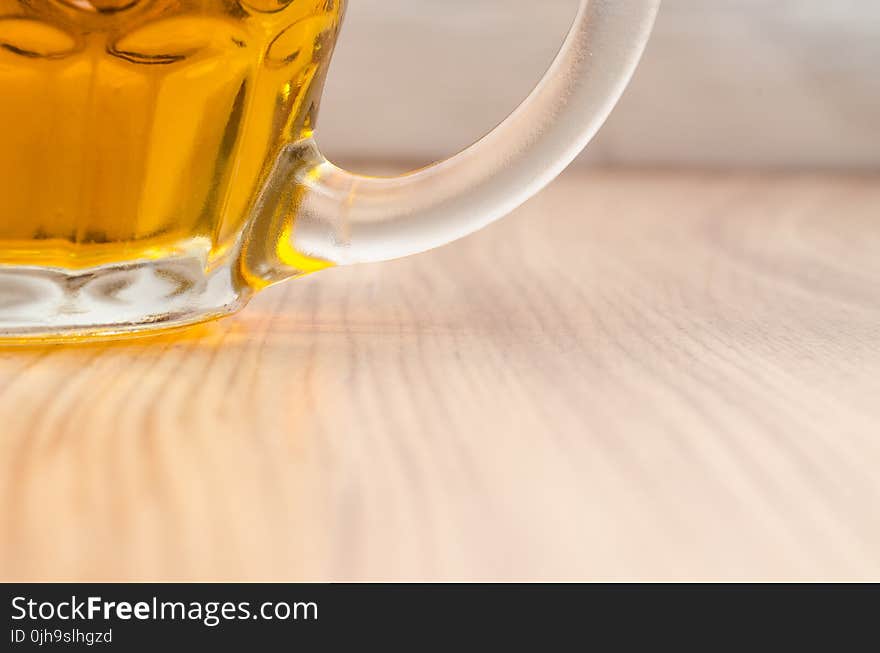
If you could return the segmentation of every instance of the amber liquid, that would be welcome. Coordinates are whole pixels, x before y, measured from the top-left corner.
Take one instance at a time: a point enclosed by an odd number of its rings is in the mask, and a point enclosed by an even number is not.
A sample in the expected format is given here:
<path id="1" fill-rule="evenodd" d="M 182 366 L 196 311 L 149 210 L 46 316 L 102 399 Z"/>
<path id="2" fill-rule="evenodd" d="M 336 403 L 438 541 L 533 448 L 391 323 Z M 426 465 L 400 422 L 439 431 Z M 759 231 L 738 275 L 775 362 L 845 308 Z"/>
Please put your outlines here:
<path id="1" fill-rule="evenodd" d="M 323 79 L 341 18 L 343 0 L 0 0 L 0 263 L 73 268 L 168 256 L 197 248 L 209 259 L 222 256 L 241 234 L 259 189 L 282 145 L 310 136 Z"/>

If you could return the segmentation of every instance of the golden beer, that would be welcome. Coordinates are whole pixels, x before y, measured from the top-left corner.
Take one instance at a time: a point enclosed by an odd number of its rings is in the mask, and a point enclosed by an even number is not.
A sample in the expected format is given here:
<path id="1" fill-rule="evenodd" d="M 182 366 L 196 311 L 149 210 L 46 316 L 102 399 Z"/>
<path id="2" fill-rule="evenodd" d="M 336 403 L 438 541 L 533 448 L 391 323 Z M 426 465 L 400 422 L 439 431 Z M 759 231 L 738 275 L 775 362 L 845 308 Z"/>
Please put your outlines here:
<path id="1" fill-rule="evenodd" d="M 76 269 L 197 252 L 208 261 L 221 255 L 239 236 L 271 166 L 284 145 L 311 136 L 320 92 L 343 11 L 342 0 L 0 0 L 0 264 Z"/>

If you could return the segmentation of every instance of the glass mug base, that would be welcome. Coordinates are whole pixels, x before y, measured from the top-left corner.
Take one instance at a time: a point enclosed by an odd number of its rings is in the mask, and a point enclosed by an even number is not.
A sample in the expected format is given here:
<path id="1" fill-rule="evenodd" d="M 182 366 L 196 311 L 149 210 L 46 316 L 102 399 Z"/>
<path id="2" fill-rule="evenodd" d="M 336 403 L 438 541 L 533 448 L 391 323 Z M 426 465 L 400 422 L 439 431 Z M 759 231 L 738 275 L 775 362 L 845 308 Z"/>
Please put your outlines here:
<path id="1" fill-rule="evenodd" d="M 19 344 L 86 339 L 112 339 L 135 335 L 150 335 L 157 331 L 184 327 L 230 314 L 241 308 L 252 295 L 251 289 L 240 281 L 237 260 L 232 260 L 206 268 L 204 257 L 197 254 L 182 254 L 156 259 L 131 261 L 75 270 L 21 265 L 0 265 L 0 344 Z"/>

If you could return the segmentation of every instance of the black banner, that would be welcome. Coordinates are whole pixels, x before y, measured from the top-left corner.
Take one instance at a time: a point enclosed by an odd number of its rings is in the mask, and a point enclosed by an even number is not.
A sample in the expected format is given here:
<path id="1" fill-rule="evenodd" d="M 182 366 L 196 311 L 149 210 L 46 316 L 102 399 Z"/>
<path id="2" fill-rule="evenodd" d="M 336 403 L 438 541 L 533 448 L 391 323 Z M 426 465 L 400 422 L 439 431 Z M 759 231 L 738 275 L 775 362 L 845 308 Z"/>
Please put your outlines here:
<path id="1" fill-rule="evenodd" d="M 800 639 L 838 647 L 848 639 L 873 641 L 880 599 L 880 587 L 869 585 L 547 585 L 207 584 L 11 584 L 3 586 L 7 629 L 1 650 L 68 649 L 108 649 L 128 651 L 217 647 L 250 650 L 302 647 L 330 650 L 352 645 L 420 648 L 426 645 L 460 648 L 478 638 L 495 644 L 512 643 L 546 650 L 578 642 L 585 646 L 610 641 L 620 646 L 671 643 L 785 644 Z"/>

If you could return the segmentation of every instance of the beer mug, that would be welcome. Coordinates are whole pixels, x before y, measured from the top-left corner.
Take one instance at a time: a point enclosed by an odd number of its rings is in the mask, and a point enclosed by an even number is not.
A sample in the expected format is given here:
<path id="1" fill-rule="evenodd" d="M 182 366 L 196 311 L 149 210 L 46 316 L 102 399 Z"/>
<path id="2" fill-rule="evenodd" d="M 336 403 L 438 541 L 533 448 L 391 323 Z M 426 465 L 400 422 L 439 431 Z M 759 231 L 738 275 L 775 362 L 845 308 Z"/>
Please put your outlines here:
<path id="1" fill-rule="evenodd" d="M 541 84 L 506 121 L 480 141 L 450 159 L 400 177 L 377 178 L 351 174 L 324 159 L 316 142 L 316 121 L 322 88 L 345 9 L 345 0 L 0 0 L 0 338 L 51 339 L 118 335 L 186 325 L 229 314 L 266 286 L 335 265 L 395 258 L 432 248 L 468 234 L 509 212 L 546 185 L 572 161 L 605 120 L 631 76 L 651 31 L 659 0 L 582 0 L 564 45 Z"/>

